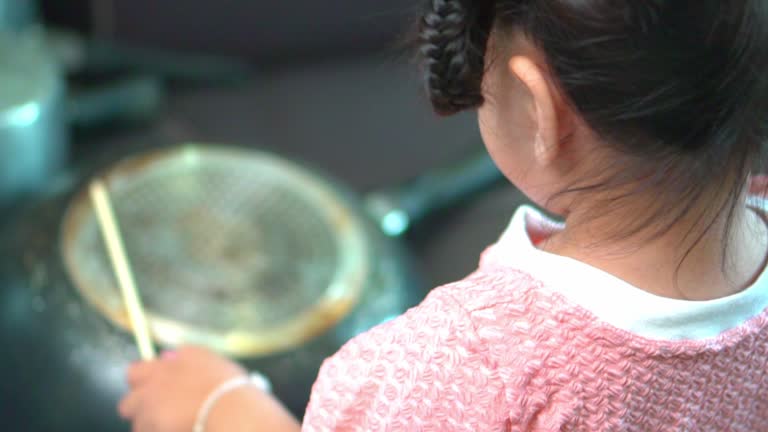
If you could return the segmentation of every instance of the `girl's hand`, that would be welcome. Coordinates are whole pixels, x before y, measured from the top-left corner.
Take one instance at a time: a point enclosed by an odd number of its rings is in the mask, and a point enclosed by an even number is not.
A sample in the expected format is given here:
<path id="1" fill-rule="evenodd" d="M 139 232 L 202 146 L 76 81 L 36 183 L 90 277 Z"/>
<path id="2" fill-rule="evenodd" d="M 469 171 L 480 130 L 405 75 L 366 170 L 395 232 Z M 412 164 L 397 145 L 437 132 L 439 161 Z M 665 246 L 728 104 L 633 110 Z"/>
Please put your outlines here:
<path id="1" fill-rule="evenodd" d="M 198 410 L 207 396 L 219 385 L 229 379 L 246 373 L 241 367 L 210 352 L 199 348 L 185 348 L 178 351 L 164 354 L 161 359 L 135 364 L 129 368 L 127 376 L 130 392 L 120 403 L 118 409 L 121 416 L 131 421 L 135 432 L 188 432 L 192 430 Z"/>
<path id="2" fill-rule="evenodd" d="M 216 388 L 229 379 L 246 374 L 245 370 L 238 365 L 201 348 L 185 348 L 178 351 L 164 354 L 161 359 L 134 364 L 128 371 L 129 394 L 120 402 L 118 409 L 121 416 L 133 423 L 133 432 L 192 432 L 198 412 L 204 401 Z M 206 426 L 206 432 L 252 430 L 261 430 L 265 426 L 271 430 L 290 431 L 299 430 L 299 425 L 282 407 L 275 399 L 254 387 L 242 387 L 224 395 L 212 408 Z"/>

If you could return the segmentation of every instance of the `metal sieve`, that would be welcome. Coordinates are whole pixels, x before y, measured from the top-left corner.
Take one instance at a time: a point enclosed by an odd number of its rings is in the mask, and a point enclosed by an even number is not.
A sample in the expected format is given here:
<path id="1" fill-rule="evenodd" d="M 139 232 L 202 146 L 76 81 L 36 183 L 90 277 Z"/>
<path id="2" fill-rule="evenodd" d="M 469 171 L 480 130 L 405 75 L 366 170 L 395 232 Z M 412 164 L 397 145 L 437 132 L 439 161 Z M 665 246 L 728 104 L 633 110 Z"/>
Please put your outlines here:
<path id="1" fill-rule="evenodd" d="M 272 154 L 235 148 L 188 145 L 175 149 L 152 152 L 117 163 L 103 174 L 119 219 L 126 249 L 140 288 L 155 339 L 162 345 L 201 344 L 235 356 L 260 355 L 296 346 L 335 325 L 356 304 L 369 273 L 370 243 L 360 222 L 332 184 L 308 170 Z M 85 192 L 76 196 L 64 216 L 61 243 L 64 262 L 78 292 L 109 319 L 126 330 L 130 325 L 98 228 L 94 210 Z"/>

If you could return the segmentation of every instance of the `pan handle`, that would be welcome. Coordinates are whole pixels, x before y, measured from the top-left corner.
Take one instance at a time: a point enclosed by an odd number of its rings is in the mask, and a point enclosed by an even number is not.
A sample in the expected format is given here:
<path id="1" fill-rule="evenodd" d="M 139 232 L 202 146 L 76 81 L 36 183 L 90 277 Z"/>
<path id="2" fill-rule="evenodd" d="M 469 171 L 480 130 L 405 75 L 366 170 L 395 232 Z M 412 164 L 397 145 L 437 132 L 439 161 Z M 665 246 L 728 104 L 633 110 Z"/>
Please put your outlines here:
<path id="1" fill-rule="evenodd" d="M 67 119 L 70 124 L 77 127 L 92 127 L 118 120 L 147 119 L 159 110 L 164 98 L 164 90 L 162 80 L 153 76 L 137 75 L 123 78 L 100 86 L 83 89 L 71 93 L 68 98 L 66 109 Z"/>
<path id="2" fill-rule="evenodd" d="M 399 187 L 374 192 L 368 195 L 366 204 L 368 209 L 386 235 L 394 237 L 402 235 L 414 224 L 434 213 L 456 205 L 475 195 L 500 183 L 504 178 L 487 152 L 483 149 L 474 153 L 469 157 L 453 165 L 436 169 L 407 182 Z"/>
<path id="3" fill-rule="evenodd" d="M 48 44 L 53 47 L 54 54 L 70 73 L 80 73 L 84 72 L 101 74 L 125 71 L 158 76 L 164 79 L 194 84 L 220 84 L 239 83 L 252 76 L 255 70 L 250 62 L 231 57 L 160 50 L 154 48 L 120 43 L 112 41 L 88 39 L 76 33 L 58 29 L 47 29 Z"/>

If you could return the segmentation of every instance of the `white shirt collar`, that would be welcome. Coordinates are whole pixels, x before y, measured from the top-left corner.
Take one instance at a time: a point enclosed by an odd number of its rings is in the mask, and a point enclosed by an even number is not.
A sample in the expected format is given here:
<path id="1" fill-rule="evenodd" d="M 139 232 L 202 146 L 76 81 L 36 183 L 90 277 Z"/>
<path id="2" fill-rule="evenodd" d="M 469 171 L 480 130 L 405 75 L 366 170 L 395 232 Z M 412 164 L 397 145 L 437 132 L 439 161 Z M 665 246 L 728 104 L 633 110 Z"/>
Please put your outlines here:
<path id="1" fill-rule="evenodd" d="M 488 252 L 487 257 L 496 265 L 511 267 L 527 272 L 542 282 L 545 288 L 557 292 L 611 325 L 647 338 L 661 340 L 698 340 L 716 337 L 725 331 L 739 326 L 768 308 L 768 272 L 763 272 L 752 286 L 734 295 L 710 301 L 688 301 L 661 297 L 640 289 L 604 271 L 573 259 L 545 252 L 536 248 L 532 236 L 562 228 L 562 224 L 552 220 L 531 206 L 522 206 L 515 214 L 510 224 L 496 245 Z M 765 201 L 754 201 L 750 204 L 765 208 Z"/>

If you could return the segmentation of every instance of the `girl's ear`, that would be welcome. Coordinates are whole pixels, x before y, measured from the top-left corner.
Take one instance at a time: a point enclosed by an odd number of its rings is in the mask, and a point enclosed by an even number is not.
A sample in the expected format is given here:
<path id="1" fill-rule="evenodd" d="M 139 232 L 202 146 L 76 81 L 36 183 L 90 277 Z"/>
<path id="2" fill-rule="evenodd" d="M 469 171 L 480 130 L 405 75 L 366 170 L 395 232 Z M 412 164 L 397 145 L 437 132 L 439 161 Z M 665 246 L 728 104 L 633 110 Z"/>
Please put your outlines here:
<path id="1" fill-rule="evenodd" d="M 534 155 L 538 164 L 542 166 L 551 165 L 557 158 L 561 151 L 561 126 L 557 106 L 559 102 L 551 89 L 544 72 L 531 58 L 524 56 L 515 56 L 508 61 L 508 69 L 527 89 L 531 97 L 533 105 L 534 137 Z"/>

